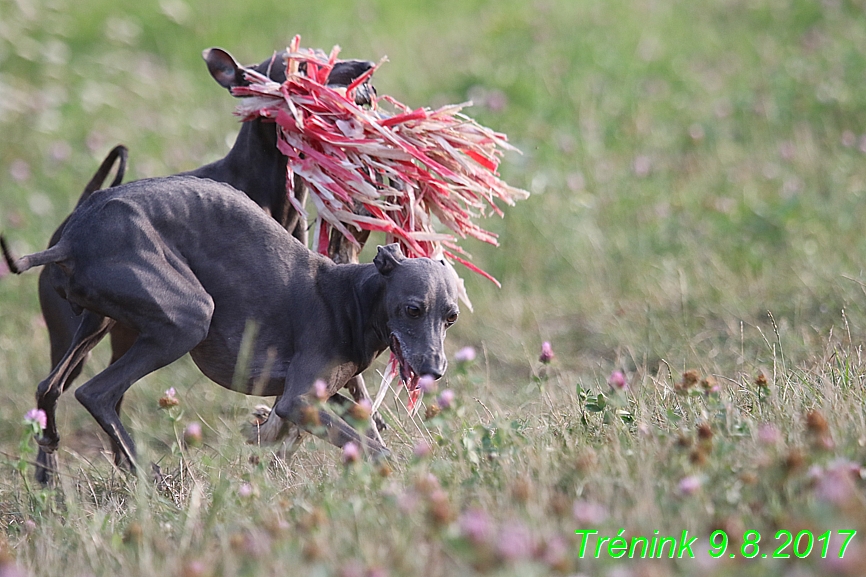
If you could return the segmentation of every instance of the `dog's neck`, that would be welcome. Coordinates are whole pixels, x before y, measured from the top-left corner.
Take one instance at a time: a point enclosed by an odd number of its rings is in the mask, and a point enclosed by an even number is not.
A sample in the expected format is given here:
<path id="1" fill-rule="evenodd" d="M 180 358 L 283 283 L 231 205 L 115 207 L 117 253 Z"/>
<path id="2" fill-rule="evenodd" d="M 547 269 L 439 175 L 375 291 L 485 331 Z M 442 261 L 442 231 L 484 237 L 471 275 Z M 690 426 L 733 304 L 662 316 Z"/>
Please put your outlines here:
<path id="1" fill-rule="evenodd" d="M 281 211 L 286 202 L 286 158 L 278 149 L 276 143 L 276 129 L 274 123 L 256 119 L 243 123 L 233 146 L 225 157 L 217 161 L 190 172 L 191 175 L 208 178 L 226 183 L 243 192 L 259 205 L 270 209 L 272 213 Z"/>
<path id="2" fill-rule="evenodd" d="M 353 362 L 357 362 L 362 369 L 367 367 L 388 345 L 390 336 L 387 324 L 387 314 L 384 301 L 385 279 L 373 264 L 348 264 L 332 266 L 329 272 L 334 276 L 323 283 L 342 304 L 341 313 L 347 316 L 343 320 L 343 327 L 349 327 Z"/>

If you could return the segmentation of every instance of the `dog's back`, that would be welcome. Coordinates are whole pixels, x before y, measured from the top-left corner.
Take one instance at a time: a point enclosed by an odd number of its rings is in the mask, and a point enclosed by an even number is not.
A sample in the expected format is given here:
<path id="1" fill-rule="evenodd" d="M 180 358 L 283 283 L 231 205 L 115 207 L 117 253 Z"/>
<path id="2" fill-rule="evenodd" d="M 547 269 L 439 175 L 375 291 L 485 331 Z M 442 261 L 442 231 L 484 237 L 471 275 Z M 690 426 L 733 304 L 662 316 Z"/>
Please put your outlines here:
<path id="1" fill-rule="evenodd" d="M 91 294 L 96 285 L 108 291 L 113 284 L 120 293 L 117 283 L 132 284 L 142 292 L 161 285 L 162 277 L 169 273 L 196 279 L 217 302 L 227 290 L 235 297 L 246 292 L 233 285 L 269 286 L 277 289 L 300 281 L 288 273 L 291 268 L 329 266 L 328 262 L 304 247 L 252 201 L 229 186 L 206 179 L 186 176 L 175 176 L 138 181 L 95 193 L 73 213 L 59 242 L 67 254 L 52 281 L 58 290 L 78 306 L 99 310 L 100 302 L 92 302 Z"/>

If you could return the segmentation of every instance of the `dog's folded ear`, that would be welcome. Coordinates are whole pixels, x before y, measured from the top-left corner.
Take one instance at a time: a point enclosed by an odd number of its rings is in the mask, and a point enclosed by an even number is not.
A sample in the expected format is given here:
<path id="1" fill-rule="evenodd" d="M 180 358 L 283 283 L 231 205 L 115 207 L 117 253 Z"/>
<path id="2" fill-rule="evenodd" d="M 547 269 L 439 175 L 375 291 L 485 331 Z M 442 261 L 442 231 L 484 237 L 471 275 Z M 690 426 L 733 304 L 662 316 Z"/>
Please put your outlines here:
<path id="1" fill-rule="evenodd" d="M 374 63 L 369 61 L 355 60 L 337 61 L 329 74 L 326 84 L 330 86 L 347 87 L 354 81 L 373 67 Z M 370 105 L 376 92 L 375 88 L 368 79 L 362 85 L 358 86 L 354 94 L 354 99 L 356 104 L 361 106 Z"/>
<path id="2" fill-rule="evenodd" d="M 244 77 L 244 67 L 238 63 L 228 52 L 219 48 L 210 48 L 202 51 L 202 56 L 206 63 L 209 71 L 213 78 L 222 86 L 230 90 L 234 87 L 239 86 L 243 86 L 248 84 Z"/>
<path id="3" fill-rule="evenodd" d="M 337 61 L 330 72 L 326 83 L 330 86 L 348 86 L 358 77 L 373 67 L 374 63 L 369 61 L 355 60 Z"/>
<path id="4" fill-rule="evenodd" d="M 378 270 L 382 275 L 387 276 L 405 259 L 399 244 L 394 243 L 387 245 L 377 247 L 378 252 L 373 262 Z"/>

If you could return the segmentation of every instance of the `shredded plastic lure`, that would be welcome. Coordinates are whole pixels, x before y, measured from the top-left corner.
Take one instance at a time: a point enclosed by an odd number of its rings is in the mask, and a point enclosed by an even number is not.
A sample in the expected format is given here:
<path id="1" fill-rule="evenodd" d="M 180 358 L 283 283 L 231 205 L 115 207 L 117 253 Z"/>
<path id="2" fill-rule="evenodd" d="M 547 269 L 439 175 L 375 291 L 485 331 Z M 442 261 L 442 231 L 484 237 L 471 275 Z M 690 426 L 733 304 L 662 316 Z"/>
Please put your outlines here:
<path id="1" fill-rule="evenodd" d="M 339 55 L 338 45 L 327 56 L 322 50 L 300 49 L 300 36 L 295 36 L 287 51 L 285 83 L 280 84 L 252 70 L 246 71 L 247 86 L 233 88 L 232 93 L 242 98 L 235 112 L 245 121 L 260 117 L 272 120 L 278 125 L 278 148 L 287 158 L 286 186 L 289 200 L 297 211 L 307 217 L 306 209 L 292 195 L 294 174 L 299 176 L 308 188 L 317 213 L 313 239 L 317 251 L 327 255 L 330 232 L 334 228 L 355 245 L 360 245 L 350 229 L 385 232 L 387 242 L 397 242 L 408 257 L 446 257 L 499 284 L 496 279 L 467 260 L 468 255 L 457 242 L 469 236 L 497 246 L 497 235 L 480 227 L 473 220 L 493 213 L 503 216 L 496 200 L 512 205 L 530 194 L 500 180 L 497 170 L 504 150 L 517 150 L 507 142 L 506 136 L 480 125 L 460 111 L 470 103 L 444 106 L 434 110 L 426 107 L 412 109 L 389 95 L 378 97 L 370 90 L 371 107 L 355 104 L 355 92 L 362 89 L 385 58 L 344 88 L 326 86 L 327 78 Z M 391 381 L 399 372 L 397 358 L 392 354 L 373 408 L 377 410 Z M 409 390 L 409 412 L 417 411 L 421 390 Z M 431 215 L 452 232 L 437 232 Z"/>

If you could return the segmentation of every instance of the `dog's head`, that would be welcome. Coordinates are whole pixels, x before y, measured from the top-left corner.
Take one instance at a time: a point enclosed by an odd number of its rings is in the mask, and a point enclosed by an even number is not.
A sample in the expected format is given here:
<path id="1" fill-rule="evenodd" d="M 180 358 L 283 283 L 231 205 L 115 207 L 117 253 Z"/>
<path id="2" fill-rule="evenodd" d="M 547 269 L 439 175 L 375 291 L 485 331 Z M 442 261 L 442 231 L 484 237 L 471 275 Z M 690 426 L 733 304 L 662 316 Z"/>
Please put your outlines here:
<path id="1" fill-rule="evenodd" d="M 429 375 L 438 380 L 445 372 L 448 363 L 444 350 L 444 341 L 447 329 L 456 322 L 459 313 L 457 277 L 451 268 L 443 261 L 420 258 L 407 259 L 396 244 L 379 247 L 374 263 L 379 273 L 385 277 L 384 307 L 386 311 L 391 350 L 400 362 L 401 378 L 410 390 L 414 389 L 420 376 Z"/>
<path id="2" fill-rule="evenodd" d="M 203 51 L 202 55 L 213 78 L 222 86 L 230 91 L 233 87 L 249 85 L 244 76 L 246 70 L 251 69 L 269 77 L 276 82 L 283 83 L 286 79 L 286 51 L 275 53 L 272 57 L 255 66 L 244 66 L 238 63 L 231 54 L 220 48 L 210 48 Z M 347 87 L 358 77 L 369 70 L 373 66 L 373 62 L 358 60 L 346 60 L 336 62 L 328 77 L 327 84 L 333 87 Z M 355 102 L 360 105 L 369 104 L 375 91 L 374 87 L 367 81 L 355 92 Z M 302 63 L 302 71 L 306 63 Z"/>

